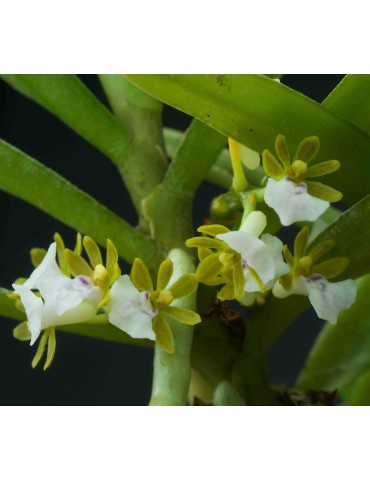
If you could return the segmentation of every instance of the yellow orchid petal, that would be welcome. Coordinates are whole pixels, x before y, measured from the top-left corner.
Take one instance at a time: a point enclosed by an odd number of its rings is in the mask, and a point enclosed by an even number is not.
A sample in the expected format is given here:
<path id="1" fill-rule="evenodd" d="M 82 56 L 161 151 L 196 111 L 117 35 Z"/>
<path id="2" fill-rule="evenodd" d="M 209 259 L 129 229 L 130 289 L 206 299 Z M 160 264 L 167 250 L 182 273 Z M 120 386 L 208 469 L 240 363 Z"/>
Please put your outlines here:
<path id="1" fill-rule="evenodd" d="M 158 314 L 153 320 L 153 330 L 156 335 L 156 343 L 164 350 L 169 353 L 174 353 L 174 340 L 172 332 L 166 320 L 162 315 Z"/>

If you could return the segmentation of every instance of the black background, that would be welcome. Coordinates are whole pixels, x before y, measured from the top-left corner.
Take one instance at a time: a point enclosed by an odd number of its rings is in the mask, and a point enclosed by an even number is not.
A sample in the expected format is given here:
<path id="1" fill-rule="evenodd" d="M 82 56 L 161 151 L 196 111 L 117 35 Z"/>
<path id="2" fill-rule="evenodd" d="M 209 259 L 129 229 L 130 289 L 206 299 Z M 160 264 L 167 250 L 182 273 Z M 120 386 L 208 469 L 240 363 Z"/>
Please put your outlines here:
<path id="1" fill-rule="evenodd" d="M 1 403 L 5 405 L 146 405 L 149 399 L 152 373 L 152 351 L 148 349 L 105 342 L 57 332 L 57 356 L 48 371 L 43 372 L 41 365 L 34 371 L 30 365 L 36 348 L 12 338 L 15 321 L 0 318 L 0 369 Z M 110 161 L 79 137 L 60 121 L 34 103 L 26 99 L 2 82 L 0 86 L 0 137 L 52 168 L 130 222 L 135 223 L 136 217 L 130 200 L 122 185 L 119 175 Z M 61 233 L 69 247 L 74 243 L 75 232 L 20 200 L 0 192 L 0 286 L 9 288 L 16 277 L 29 275 L 32 269 L 29 259 L 29 250 L 36 246 L 47 248 L 55 231 Z M 294 323 L 276 343 L 272 349 L 269 361 L 271 381 L 292 385 L 322 324 L 313 312 L 308 312 Z M 283 83 L 318 101 L 322 101 L 339 82 L 343 75 L 285 75 Z M 194 214 L 196 225 L 206 216 L 210 199 L 221 191 L 206 182 L 197 195 L 197 210 Z M 190 123 L 190 117 L 166 107 L 164 111 L 164 125 L 184 130 Z M 95 75 L 81 75 L 81 78 L 100 100 L 106 104 L 103 92 Z"/>

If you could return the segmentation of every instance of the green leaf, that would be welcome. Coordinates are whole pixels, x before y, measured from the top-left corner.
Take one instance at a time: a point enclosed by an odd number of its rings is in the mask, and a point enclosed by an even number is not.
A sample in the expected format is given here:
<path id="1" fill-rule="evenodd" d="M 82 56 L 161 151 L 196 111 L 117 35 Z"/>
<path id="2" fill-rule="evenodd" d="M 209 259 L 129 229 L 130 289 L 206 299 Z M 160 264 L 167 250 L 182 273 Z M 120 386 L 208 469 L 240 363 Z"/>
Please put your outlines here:
<path id="1" fill-rule="evenodd" d="M 364 131 L 365 133 L 370 134 L 370 104 L 367 100 L 370 95 L 370 75 L 366 74 L 353 74 L 347 75 L 321 104 L 327 109 L 351 123 L 358 128 Z"/>
<path id="2" fill-rule="evenodd" d="M 309 248 L 308 253 L 320 243 L 327 240 L 335 240 L 335 245 L 330 251 L 330 258 L 341 257 L 345 257 L 349 259 L 349 265 L 344 272 L 336 281 L 345 278 L 356 278 L 370 272 L 370 224 L 369 220 L 370 216 L 370 194 L 341 215 L 320 234 L 318 236 Z"/>
<path id="3" fill-rule="evenodd" d="M 370 175 L 370 138 L 363 132 L 343 120 L 320 105 L 301 94 L 260 75 L 186 75 L 127 75 L 129 79 L 144 90 L 172 106 L 196 117 L 222 133 L 235 139 L 256 151 L 261 152 L 266 148 L 272 151 L 277 134 L 284 134 L 290 151 L 305 137 L 316 135 L 321 139 L 321 149 L 317 157 L 317 161 L 336 159 L 342 163 L 342 168 L 329 177 L 325 182 L 343 192 L 345 203 L 353 204 L 370 192 L 368 179 Z"/>
<path id="4" fill-rule="evenodd" d="M 24 200 L 76 230 L 93 237 L 99 244 L 105 247 L 108 237 L 112 240 L 116 246 L 121 257 L 130 263 L 139 255 L 146 263 L 150 263 L 156 255 L 156 248 L 153 242 L 142 235 L 122 219 L 55 172 L 0 139 L 0 189 Z"/>
<path id="5" fill-rule="evenodd" d="M 337 325 L 333 326 L 327 323 L 318 338 L 309 355 L 306 365 L 297 382 L 297 388 L 304 390 L 329 390 L 340 389 L 350 384 L 370 367 L 370 274 L 357 280 L 358 290 L 355 304 L 349 309 L 340 314 Z"/>
<path id="6" fill-rule="evenodd" d="M 345 388 L 342 394 L 343 402 L 346 406 L 370 406 L 370 370 L 367 370 L 364 374 L 357 379 L 354 383 Z"/>
<path id="7" fill-rule="evenodd" d="M 117 165 L 120 161 L 123 153 L 129 144 L 131 139 L 130 134 L 94 96 L 75 75 L 67 74 L 46 75 L 42 74 L 35 75 L 23 74 L 21 75 L 0 75 L 4 80 L 21 93 L 40 104 L 59 118 L 109 158 Z"/>

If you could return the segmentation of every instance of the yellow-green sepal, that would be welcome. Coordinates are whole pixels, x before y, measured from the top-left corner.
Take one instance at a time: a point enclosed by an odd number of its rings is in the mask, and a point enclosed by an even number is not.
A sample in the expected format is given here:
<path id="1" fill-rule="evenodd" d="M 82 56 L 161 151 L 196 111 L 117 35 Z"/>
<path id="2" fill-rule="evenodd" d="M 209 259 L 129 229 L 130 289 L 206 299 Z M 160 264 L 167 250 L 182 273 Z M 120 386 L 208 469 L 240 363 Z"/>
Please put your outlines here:
<path id="1" fill-rule="evenodd" d="M 169 353 L 174 353 L 174 340 L 172 332 L 165 318 L 159 313 L 153 320 L 153 330 L 156 335 L 156 343 L 165 351 Z"/>
<path id="2" fill-rule="evenodd" d="M 209 235 L 213 237 L 214 237 L 219 234 L 223 234 L 231 231 L 226 227 L 222 225 L 216 224 L 212 224 L 210 225 L 206 225 L 200 226 L 197 230 L 198 232 Z"/>
<path id="3" fill-rule="evenodd" d="M 48 336 L 47 351 L 46 360 L 43 368 L 44 372 L 51 364 L 54 358 L 56 349 L 56 339 L 55 328 L 49 328 L 48 331 Z"/>
<path id="4" fill-rule="evenodd" d="M 36 268 L 41 264 L 47 252 L 45 249 L 39 248 L 32 248 L 30 252 L 31 261 L 33 266 Z"/>
<path id="5" fill-rule="evenodd" d="M 192 248 L 197 248 L 204 247 L 214 249 L 222 250 L 226 247 L 226 243 L 220 240 L 213 238 L 198 236 L 200 237 L 195 237 L 188 239 L 185 243 L 187 247 Z"/>
<path id="6" fill-rule="evenodd" d="M 309 178 L 312 177 L 317 177 L 326 175 L 332 173 L 336 171 L 340 168 L 341 165 L 339 161 L 335 160 L 328 160 L 309 167 L 306 173 L 305 177 Z"/>
<path id="7" fill-rule="evenodd" d="M 93 270 L 89 265 L 84 258 L 77 254 L 73 251 L 69 249 L 64 249 L 64 258 L 69 271 L 75 277 L 80 275 L 84 275 L 90 277 L 93 275 Z"/>
<path id="8" fill-rule="evenodd" d="M 143 261 L 139 258 L 135 258 L 132 267 L 130 276 L 132 281 L 138 290 L 143 291 L 147 291 L 151 292 L 155 290 L 154 289 L 151 277 L 149 272 Z"/>
<path id="9" fill-rule="evenodd" d="M 116 248 L 112 241 L 109 239 L 107 239 L 106 263 L 106 268 L 108 272 L 108 273 L 111 277 L 116 270 L 117 270 L 116 267 L 118 263 L 118 253 Z"/>
<path id="10" fill-rule="evenodd" d="M 335 240 L 331 239 L 329 239 L 322 242 L 315 246 L 310 250 L 308 252 L 309 255 L 312 259 L 314 263 L 321 258 L 327 253 L 334 248 L 335 244 L 336 244 Z"/>
<path id="11" fill-rule="evenodd" d="M 172 276 L 173 272 L 173 262 L 169 259 L 165 259 L 160 265 L 158 270 L 157 279 L 157 290 L 161 290 L 165 289 L 169 282 Z"/>
<path id="12" fill-rule="evenodd" d="M 76 242 L 75 246 L 74 251 L 77 255 L 81 255 L 82 253 L 83 245 L 82 240 L 82 236 L 80 232 L 78 232 L 76 236 Z"/>
<path id="13" fill-rule="evenodd" d="M 339 258 L 334 258 L 323 262 L 319 264 L 314 265 L 313 270 L 314 273 L 318 273 L 324 276 L 328 280 L 332 279 L 338 276 L 345 271 L 349 263 L 349 259 L 345 257 L 337 257 Z"/>
<path id="14" fill-rule="evenodd" d="M 285 137 L 283 135 L 279 134 L 276 139 L 275 143 L 275 147 L 278 157 L 286 171 L 289 167 L 291 162 L 290 161 L 290 155 L 287 146 Z"/>
<path id="15" fill-rule="evenodd" d="M 30 341 L 31 339 L 31 333 L 29 330 L 27 321 L 23 321 L 25 322 L 22 322 L 13 329 L 13 334 L 14 338 L 15 338 L 22 341 Z"/>
<path id="16" fill-rule="evenodd" d="M 175 319 L 179 322 L 188 325 L 193 325 L 197 324 L 201 322 L 201 318 L 199 314 L 191 310 L 173 306 L 169 306 L 165 308 L 165 313 L 169 315 Z"/>
<path id="17" fill-rule="evenodd" d="M 234 293 L 235 299 L 240 300 L 243 298 L 244 294 L 245 277 L 241 262 L 236 262 L 233 269 L 233 275 Z"/>
<path id="18" fill-rule="evenodd" d="M 56 242 L 57 250 L 57 256 L 59 265 L 62 271 L 63 271 L 68 277 L 70 273 L 66 262 L 65 255 L 65 245 L 63 240 L 61 236 L 58 232 L 56 232 L 53 237 L 54 241 Z"/>
<path id="19" fill-rule="evenodd" d="M 294 160 L 301 160 L 309 164 L 317 154 L 320 148 L 320 139 L 316 136 L 311 136 L 303 139 L 298 146 L 296 152 L 294 156 Z"/>
<path id="20" fill-rule="evenodd" d="M 311 195 L 326 201 L 330 203 L 334 203 L 339 201 L 342 199 L 343 195 L 341 192 L 319 182 L 314 182 L 308 181 L 304 183 L 306 183 L 307 187 L 307 192 Z"/>
<path id="21" fill-rule="evenodd" d="M 308 227 L 304 226 L 296 236 L 294 242 L 294 256 L 297 260 L 298 259 L 304 256 L 307 247 L 309 236 L 310 231 Z"/>
<path id="22" fill-rule="evenodd" d="M 285 169 L 272 153 L 269 150 L 265 149 L 262 154 L 262 159 L 263 167 L 267 175 L 272 178 L 276 180 L 281 180 L 285 175 Z"/>
<path id="23" fill-rule="evenodd" d="M 88 256 L 91 265 L 94 269 L 97 265 L 103 265 L 103 261 L 101 253 L 99 248 L 95 241 L 90 237 L 86 236 L 85 236 L 83 240 L 83 245 Z"/>
<path id="24" fill-rule="evenodd" d="M 217 298 L 222 301 L 229 300 L 233 300 L 235 299 L 234 286 L 232 281 L 230 280 L 219 290 L 217 294 Z"/>
<path id="25" fill-rule="evenodd" d="M 181 277 L 170 287 L 168 289 L 171 293 L 174 299 L 188 296 L 195 292 L 198 286 L 198 282 L 197 278 L 195 274 L 189 274 L 185 274 Z"/>
<path id="26" fill-rule="evenodd" d="M 214 280 L 220 273 L 222 271 L 223 267 L 219 260 L 219 253 L 212 253 L 204 258 L 199 264 L 196 271 L 196 275 L 198 279 L 198 281 L 206 284 L 210 281 Z"/>

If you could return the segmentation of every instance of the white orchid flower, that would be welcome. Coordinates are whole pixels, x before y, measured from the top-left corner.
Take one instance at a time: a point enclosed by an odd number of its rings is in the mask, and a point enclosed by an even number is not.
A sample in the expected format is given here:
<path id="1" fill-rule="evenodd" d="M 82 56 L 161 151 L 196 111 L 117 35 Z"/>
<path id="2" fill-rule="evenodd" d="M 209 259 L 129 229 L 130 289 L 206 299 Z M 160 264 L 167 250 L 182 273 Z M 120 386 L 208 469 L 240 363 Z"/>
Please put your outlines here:
<path id="1" fill-rule="evenodd" d="M 35 269 L 30 277 L 23 285 L 13 284 L 14 291 L 19 294 L 27 316 L 29 329 L 31 333 L 31 345 L 34 344 L 43 329 L 54 326 L 84 322 L 95 315 L 97 307 L 103 297 L 103 292 L 99 287 L 94 285 L 90 278 L 82 275 L 72 279 L 65 275 L 60 269 L 56 261 L 56 245 L 54 241 L 50 246 L 41 264 Z M 40 292 L 41 297 L 34 293 L 34 288 Z"/>
<path id="2" fill-rule="evenodd" d="M 152 327 L 152 319 L 159 313 L 152 306 L 149 300 L 149 292 L 140 292 L 131 281 L 128 275 L 123 275 L 114 283 L 111 289 L 110 302 L 106 308 L 109 314 L 109 322 L 130 335 L 132 338 L 147 338 L 155 341 L 156 337 Z"/>
<path id="3" fill-rule="evenodd" d="M 298 221 L 314 221 L 320 217 L 330 206 L 329 202 L 313 196 L 307 192 L 307 186 L 304 182 L 296 184 L 287 177 L 277 181 L 270 178 L 267 183 L 264 197 L 266 204 L 273 208 L 278 215 L 282 226 L 288 226 Z"/>
<path id="4" fill-rule="evenodd" d="M 333 172 L 340 168 L 340 163 L 336 160 L 328 160 L 311 166 L 311 162 L 319 151 L 320 145 L 318 137 L 313 136 L 305 138 L 300 143 L 292 160 L 291 160 L 284 135 L 277 135 L 275 146 L 278 159 L 267 149 L 262 152 L 262 161 L 264 169 L 269 178 L 265 190 L 264 200 L 278 215 L 283 226 L 288 226 L 298 221 L 316 221 L 329 207 L 331 202 L 338 202 L 342 197 L 342 193 L 324 184 L 311 180 Z"/>
<path id="5" fill-rule="evenodd" d="M 273 293 L 277 298 L 284 298 L 290 295 L 295 294 L 304 295 L 308 296 L 311 303 L 319 318 L 326 320 L 332 324 L 336 324 L 339 313 L 351 307 L 355 301 L 357 293 L 357 287 L 355 281 L 350 279 L 339 282 L 329 282 L 323 275 L 317 274 L 313 274 L 307 278 L 302 276 L 295 278 L 291 289 L 286 291 L 278 281 L 274 286 Z"/>
<path id="6" fill-rule="evenodd" d="M 258 292 L 262 290 L 266 290 L 272 287 L 276 279 L 290 271 L 288 265 L 283 261 L 282 252 L 283 244 L 278 238 L 268 234 L 264 234 L 259 238 L 266 226 L 267 221 L 265 215 L 261 212 L 255 211 L 250 213 L 242 225 L 239 231 L 234 231 L 217 235 L 216 238 L 222 240 L 228 244 L 230 248 L 241 254 L 242 265 L 245 279 L 244 292 Z"/>

